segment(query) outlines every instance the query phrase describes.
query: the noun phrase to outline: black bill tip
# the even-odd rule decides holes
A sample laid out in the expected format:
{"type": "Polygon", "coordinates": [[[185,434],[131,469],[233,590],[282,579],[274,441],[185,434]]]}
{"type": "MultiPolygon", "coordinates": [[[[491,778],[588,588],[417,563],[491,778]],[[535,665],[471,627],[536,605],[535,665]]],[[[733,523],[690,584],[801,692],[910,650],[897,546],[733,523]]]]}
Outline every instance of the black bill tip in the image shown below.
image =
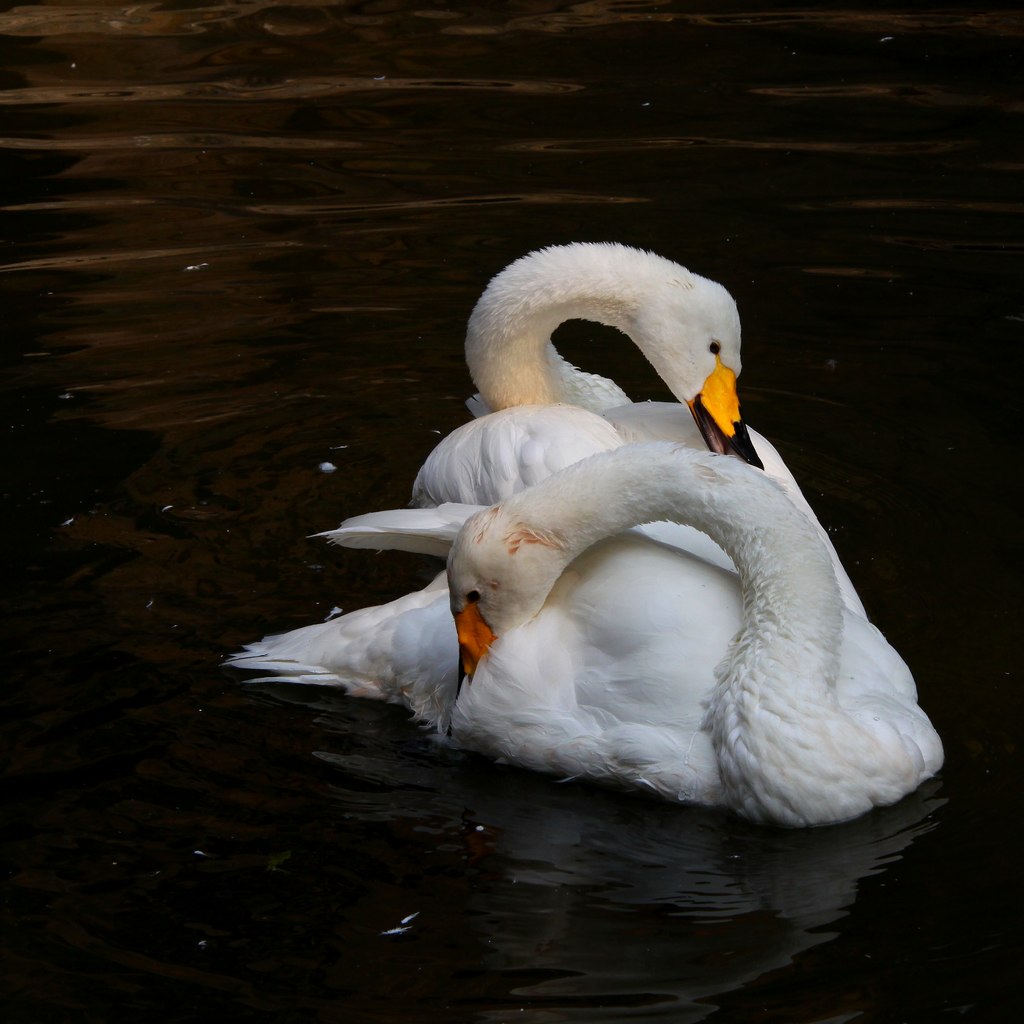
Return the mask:
{"type": "Polygon", "coordinates": [[[725,433],[698,396],[690,405],[695,420],[709,450],[721,454],[732,454],[753,466],[763,470],[764,466],[754,447],[745,424],[742,420],[732,423],[733,431],[731,436],[725,433]]]}

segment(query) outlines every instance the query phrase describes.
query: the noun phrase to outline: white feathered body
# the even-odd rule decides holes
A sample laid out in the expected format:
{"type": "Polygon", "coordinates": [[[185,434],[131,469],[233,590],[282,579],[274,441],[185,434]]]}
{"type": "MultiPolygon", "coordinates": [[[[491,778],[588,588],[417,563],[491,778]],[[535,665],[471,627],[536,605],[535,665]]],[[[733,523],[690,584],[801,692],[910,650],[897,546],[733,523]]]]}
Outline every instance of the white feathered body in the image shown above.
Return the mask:
{"type": "Polygon", "coordinates": [[[833,717],[819,714],[820,693],[780,692],[776,706],[765,695],[779,681],[764,682],[760,665],[742,681],[753,697],[731,711],[733,727],[745,738],[778,729],[772,743],[761,742],[755,758],[758,782],[723,778],[722,763],[744,777],[744,752],[707,713],[718,684],[718,672],[742,624],[743,600],[737,574],[631,533],[599,544],[575,560],[558,581],[539,616],[496,641],[469,685],[464,685],[451,720],[453,739],[462,746],[537,771],[650,791],[670,800],[730,807],[754,819],[793,824],[846,819],[876,804],[892,803],[942,764],[941,746],[928,719],[916,704],[916,686],[905,663],[874,626],[850,610],[843,609],[837,684],[830,701],[856,716],[882,717],[892,725],[901,759],[909,747],[914,765],[898,773],[900,782],[866,796],[858,776],[851,801],[842,796],[845,766],[825,752],[838,741],[830,733],[833,717]],[[794,811],[792,795],[775,805],[750,796],[768,794],[762,779],[794,772],[794,751],[800,746],[808,751],[807,796],[794,811]],[[830,765],[836,772],[822,816],[808,811],[808,800],[819,798],[822,773],[830,765]]]}
{"type": "MultiPolygon", "coordinates": [[[[459,686],[456,664],[458,646],[444,573],[422,590],[383,605],[254,643],[232,663],[280,679],[341,686],[350,694],[405,704],[421,722],[463,748],[532,770],[646,791],[674,801],[726,806],[754,819],[792,824],[848,818],[876,804],[892,802],[942,765],[941,743],[916,701],[915,683],[905,663],[874,626],[847,608],[841,609],[836,640],[839,666],[833,691],[790,689],[763,677],[765,666],[755,658],[726,685],[721,675],[744,621],[744,593],[735,571],[632,530],[592,545],[564,570],[545,602],[543,613],[496,640],[472,680],[459,686]],[[908,764],[897,773],[900,781],[865,790],[860,774],[849,775],[852,797],[845,796],[842,745],[854,743],[860,756],[866,738],[833,728],[837,706],[853,721],[870,720],[872,745],[884,719],[898,757],[908,764]],[[774,795],[762,780],[786,774],[785,796],[774,795]],[[795,808],[791,775],[801,769],[808,774],[795,808]],[[814,807],[822,792],[822,773],[832,770],[825,807],[814,807]]],[[[344,527],[331,539],[389,547],[386,523],[398,514],[404,533],[394,536],[394,546],[422,550],[408,525],[422,516],[422,534],[450,534],[471,509],[468,505],[440,510],[407,510],[363,516],[346,541],[344,527]]]]}
{"type": "MultiPolygon", "coordinates": [[[[449,435],[428,458],[413,488],[418,509],[368,515],[326,536],[338,543],[444,553],[472,506],[502,501],[527,515],[535,498],[541,531],[548,518],[558,523],[552,534],[577,543],[613,507],[619,525],[575,550],[542,606],[496,639],[471,681],[458,689],[456,632],[449,610],[470,591],[449,595],[443,574],[414,595],[253,644],[230,663],[278,678],[339,685],[356,695],[404,703],[420,719],[466,748],[537,770],[650,790],[670,799],[726,806],[754,820],[794,825],[836,821],[897,799],[940,768],[942,745],[917,703],[913,680],[901,659],[871,624],[832,546],[774,447],[752,435],[766,473],[708,453],[684,404],[620,405],[625,395],[611,382],[576,370],[551,345],[551,332],[566,319],[581,317],[615,326],[634,340],[677,398],[698,408],[708,384],[740,373],[740,325],[734,302],[724,289],[666,260],[620,246],[583,244],[542,250],[515,263],[491,282],[470,318],[466,354],[485,415],[449,435]],[[674,522],[666,509],[628,519],[634,494],[654,493],[661,485],[693,513],[674,522]],[[669,444],[623,446],[656,438],[669,444]],[[573,519],[580,508],[591,525],[573,519]]],[[[726,418],[738,427],[738,406],[726,418]]]]}

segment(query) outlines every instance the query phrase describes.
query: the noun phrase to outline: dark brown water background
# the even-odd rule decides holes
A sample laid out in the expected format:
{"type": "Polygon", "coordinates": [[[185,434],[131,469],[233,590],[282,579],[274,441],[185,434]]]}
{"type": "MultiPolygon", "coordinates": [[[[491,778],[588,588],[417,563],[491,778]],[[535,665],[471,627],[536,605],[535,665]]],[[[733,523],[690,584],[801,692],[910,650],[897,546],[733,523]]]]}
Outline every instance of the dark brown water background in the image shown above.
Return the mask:
{"type": "MultiPolygon", "coordinates": [[[[1024,229],[1024,13],[951,6],[654,2],[468,4],[192,2],[2,4],[0,8],[0,220],[3,621],[2,903],[4,1018],[11,1021],[552,1022],[630,1021],[905,1022],[1018,1020],[1021,958],[1020,437],[1024,229]],[[427,577],[416,557],[329,550],[307,536],[360,512],[405,504],[415,472],[434,442],[465,419],[464,319],[491,274],[533,247],[572,240],[614,240],[650,248],[728,286],[745,320],[742,396],[748,420],[777,443],[838,546],[872,616],[907,659],[948,751],[943,775],[903,804],[839,828],[789,833],[529,775],[438,751],[400,710],[313,689],[246,686],[218,664],[245,641],[398,595],[427,577]]],[[[587,324],[560,333],[568,355],[615,378],[636,398],[667,396],[652,372],[620,337],[587,324]]]]}

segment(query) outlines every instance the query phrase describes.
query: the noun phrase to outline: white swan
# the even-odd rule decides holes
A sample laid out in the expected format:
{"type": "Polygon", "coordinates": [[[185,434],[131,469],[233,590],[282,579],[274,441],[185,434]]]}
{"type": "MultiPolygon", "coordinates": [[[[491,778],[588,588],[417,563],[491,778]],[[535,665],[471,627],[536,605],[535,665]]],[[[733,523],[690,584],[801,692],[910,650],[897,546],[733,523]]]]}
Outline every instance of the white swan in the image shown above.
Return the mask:
{"type": "Polygon", "coordinates": [[[462,745],[525,767],[650,790],[670,799],[727,807],[752,820],[787,825],[815,825],[844,820],[899,799],[937,771],[943,760],[941,741],[917,703],[914,682],[905,664],[874,627],[844,609],[827,552],[809,523],[770,480],[733,460],[661,443],[630,446],[591,458],[466,521],[448,558],[449,588],[465,664],[473,680],[463,688],[450,719],[453,738],[462,745]],[[739,578],[638,537],[611,536],[639,522],[665,518],[685,522],[708,532],[738,566],[739,578]]]}
{"type": "Polygon", "coordinates": [[[491,280],[469,317],[465,348],[468,367],[479,392],[469,403],[474,412],[487,414],[459,428],[435,448],[419,472],[413,487],[413,505],[428,506],[450,501],[492,503],[579,459],[623,442],[599,415],[631,402],[612,380],[579,370],[561,357],[550,340],[553,330],[568,319],[585,319],[616,327],[633,340],[672,391],[692,412],[691,424],[682,428],[681,442],[735,453],[753,464],[761,464],[740,414],[735,382],[740,370],[740,321],[734,300],[724,287],[654,254],[614,243],[576,243],[537,250],[513,262],[491,280]]]}
{"type": "MultiPolygon", "coordinates": [[[[254,643],[230,663],[289,680],[339,685],[354,694],[402,703],[460,745],[532,769],[649,790],[674,800],[724,806],[754,820],[797,826],[842,820],[899,799],[942,766],[942,743],[917,703],[913,680],[903,661],[867,620],[843,607],[826,550],[813,526],[765,476],[729,459],[652,442],[597,455],[465,522],[450,556],[451,603],[472,681],[460,688],[451,658],[456,640],[443,573],[423,590],[394,602],[254,643]],[[740,575],[634,532],[608,536],[641,520],[666,517],[690,522],[711,533],[740,568],[740,575]]],[[[333,534],[339,544],[433,550],[447,544],[471,508],[450,506],[436,510],[404,510],[361,517],[333,534]]]]}
{"type": "MultiPolygon", "coordinates": [[[[470,315],[465,356],[478,393],[469,405],[484,415],[454,430],[432,450],[414,481],[411,505],[428,508],[448,502],[492,505],[583,458],[637,440],[670,440],[692,447],[736,454],[776,479],[817,528],[830,553],[844,600],[851,610],[864,615],[864,608],[831,542],[777,450],[765,438],[743,425],[735,381],[740,371],[740,322],[735,302],[724,287],[658,255],[613,243],[575,243],[538,250],[512,263],[492,279],[470,315]],[[682,403],[632,403],[612,380],[576,369],[558,354],[550,335],[563,322],[577,317],[616,327],[633,340],[682,403]]],[[[706,554],[713,545],[692,531],[659,528],[659,538],[685,548],[703,547],[706,554]]]]}

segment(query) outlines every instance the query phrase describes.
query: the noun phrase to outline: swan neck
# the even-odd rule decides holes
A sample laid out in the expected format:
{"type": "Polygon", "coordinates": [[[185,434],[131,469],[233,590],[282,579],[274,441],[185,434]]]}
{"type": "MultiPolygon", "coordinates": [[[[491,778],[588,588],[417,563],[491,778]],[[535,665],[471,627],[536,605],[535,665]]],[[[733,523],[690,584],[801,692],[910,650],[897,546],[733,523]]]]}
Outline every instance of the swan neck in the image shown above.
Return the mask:
{"type": "Polygon", "coordinates": [[[753,642],[742,649],[763,652],[792,643],[808,673],[829,682],[835,678],[842,627],[842,601],[831,560],[813,524],[765,474],[732,458],[664,444],[630,445],[578,463],[577,481],[553,487],[535,486],[519,498],[527,519],[562,539],[562,550],[551,583],[574,558],[598,541],[642,523],[666,520],[694,527],[708,534],[730,556],[738,571],[745,601],[742,635],[753,642]],[[823,652],[818,664],[808,665],[806,652],[823,652]],[[590,462],[596,463],[592,484],[588,479],[590,462]]]}
{"type": "Polygon", "coordinates": [[[473,382],[492,411],[517,405],[571,403],[598,411],[629,401],[623,392],[609,380],[577,370],[558,353],[550,338],[555,328],[569,319],[584,319],[614,327],[626,333],[641,297],[632,293],[628,282],[612,273],[606,256],[577,246],[570,261],[564,249],[543,250],[517,261],[492,280],[469,316],[465,352],[473,382]]]}

